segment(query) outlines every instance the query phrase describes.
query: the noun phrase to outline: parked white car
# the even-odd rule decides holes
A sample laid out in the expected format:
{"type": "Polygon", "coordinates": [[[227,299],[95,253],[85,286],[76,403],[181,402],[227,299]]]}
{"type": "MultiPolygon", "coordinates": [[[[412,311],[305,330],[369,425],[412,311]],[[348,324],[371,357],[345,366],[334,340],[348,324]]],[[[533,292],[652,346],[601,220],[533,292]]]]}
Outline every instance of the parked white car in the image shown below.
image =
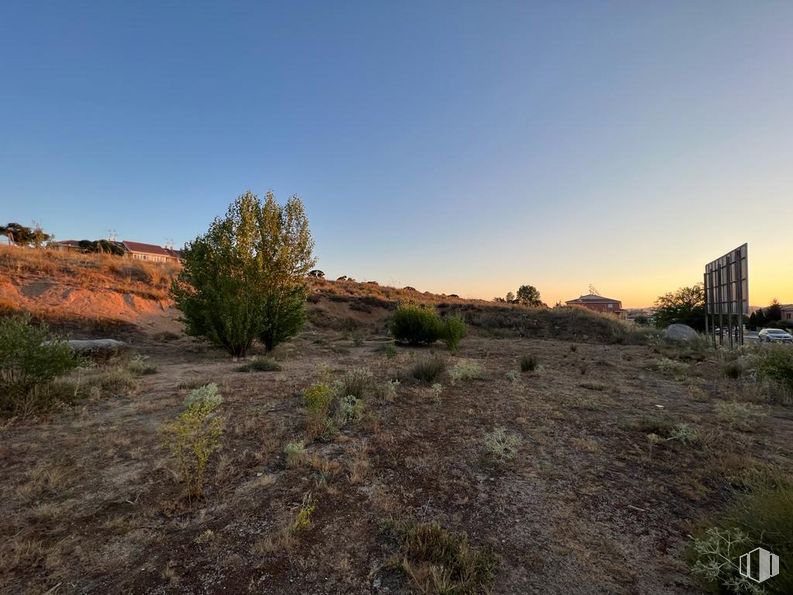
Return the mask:
{"type": "Polygon", "coordinates": [[[758,336],[759,342],[770,342],[793,343],[793,335],[781,329],[769,328],[759,331],[758,336]]]}

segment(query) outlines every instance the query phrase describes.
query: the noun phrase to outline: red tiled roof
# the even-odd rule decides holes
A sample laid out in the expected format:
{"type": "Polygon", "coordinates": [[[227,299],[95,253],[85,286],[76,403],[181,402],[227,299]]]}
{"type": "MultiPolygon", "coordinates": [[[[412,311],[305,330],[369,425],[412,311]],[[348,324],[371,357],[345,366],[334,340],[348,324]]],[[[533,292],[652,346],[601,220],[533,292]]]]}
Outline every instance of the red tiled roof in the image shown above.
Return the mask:
{"type": "Polygon", "coordinates": [[[566,301],[567,304],[592,303],[620,303],[620,301],[613,299],[593,294],[587,294],[573,300],[566,301]]]}
{"type": "Polygon", "coordinates": [[[165,249],[161,246],[124,240],[122,243],[128,251],[133,252],[152,254],[164,256],[174,256],[174,254],[165,249]]]}

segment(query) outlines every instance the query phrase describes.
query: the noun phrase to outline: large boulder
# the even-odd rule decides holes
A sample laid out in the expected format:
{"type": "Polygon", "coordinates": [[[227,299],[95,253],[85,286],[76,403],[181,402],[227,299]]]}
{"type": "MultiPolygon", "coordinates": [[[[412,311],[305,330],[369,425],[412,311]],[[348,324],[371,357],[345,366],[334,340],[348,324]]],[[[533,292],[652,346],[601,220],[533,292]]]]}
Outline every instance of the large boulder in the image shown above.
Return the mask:
{"type": "Polygon", "coordinates": [[[666,328],[665,333],[666,339],[674,341],[685,342],[696,340],[698,337],[698,332],[689,326],[684,324],[671,324],[666,328]]]}
{"type": "Polygon", "coordinates": [[[99,359],[108,359],[128,351],[130,348],[126,342],[113,339],[91,339],[87,340],[69,340],[65,343],[77,354],[83,356],[99,359]]]}

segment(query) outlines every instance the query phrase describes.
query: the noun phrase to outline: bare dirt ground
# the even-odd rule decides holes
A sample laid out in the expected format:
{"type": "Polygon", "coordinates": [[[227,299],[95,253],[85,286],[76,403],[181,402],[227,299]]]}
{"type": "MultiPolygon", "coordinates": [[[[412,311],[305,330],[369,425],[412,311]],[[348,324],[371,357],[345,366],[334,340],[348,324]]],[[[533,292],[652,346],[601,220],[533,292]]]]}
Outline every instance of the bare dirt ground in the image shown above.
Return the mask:
{"type": "MultiPolygon", "coordinates": [[[[318,323],[276,352],[281,371],[243,374],[227,355],[186,338],[131,335],[137,349],[157,370],[123,387],[108,386],[76,406],[34,420],[8,420],[0,430],[0,586],[5,593],[403,593],[416,587],[393,563],[395,547],[382,528],[388,520],[435,521],[454,532],[465,532],[474,547],[490,546],[500,559],[491,590],[496,593],[697,593],[683,557],[689,534],[706,514],[723,506],[730,489],[756,470],[768,465],[792,471],[793,416],[789,408],[767,405],[750,421],[717,416],[714,406],[744,392],[743,380],[725,380],[715,355],[691,359],[650,347],[512,336],[497,338],[475,328],[456,354],[435,350],[452,367],[461,360],[479,363],[482,377],[453,382],[447,370],[439,380],[444,389],[436,400],[430,387],[409,378],[410,368],[432,350],[399,347],[394,358],[383,352],[382,313],[357,309],[347,329],[318,323]],[[178,414],[191,387],[216,381],[224,400],[219,410],[226,423],[221,450],[211,461],[203,499],[185,502],[160,427],[178,414]],[[307,456],[300,465],[286,465],[284,445],[307,437],[302,390],[323,376],[338,378],[358,367],[373,373],[362,421],[346,427],[330,442],[306,441],[307,456]],[[484,438],[496,427],[503,427],[521,437],[516,459],[496,465],[484,456],[484,438]],[[316,506],[309,528],[285,539],[284,531],[309,491],[316,506]],[[695,427],[701,439],[692,445],[665,436],[679,423],[695,427]],[[535,372],[519,372],[519,357],[534,354],[541,365],[535,372]],[[379,388],[391,379],[401,379],[393,399],[379,388]]],[[[350,311],[349,304],[323,299],[314,305],[313,321],[350,311]]]]}

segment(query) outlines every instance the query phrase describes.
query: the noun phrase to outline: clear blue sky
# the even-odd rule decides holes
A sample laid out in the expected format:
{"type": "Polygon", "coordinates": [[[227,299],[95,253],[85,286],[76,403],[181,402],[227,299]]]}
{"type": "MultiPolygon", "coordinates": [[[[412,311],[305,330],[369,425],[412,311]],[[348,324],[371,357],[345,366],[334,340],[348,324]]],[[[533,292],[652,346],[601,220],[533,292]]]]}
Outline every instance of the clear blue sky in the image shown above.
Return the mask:
{"type": "Polygon", "coordinates": [[[549,302],[576,297],[590,284],[630,305],[648,305],[659,293],[700,280],[703,263],[748,240],[750,247],[753,304],[775,297],[793,302],[790,258],[793,244],[793,2],[458,2],[90,2],[5,2],[0,10],[0,219],[30,224],[35,219],[60,239],[104,237],[112,227],[120,238],[159,243],[192,239],[241,192],[273,190],[280,199],[297,192],[307,205],[321,268],[329,274],[488,298],[533,282],[549,302]],[[719,199],[731,208],[717,213],[719,199]]]}

